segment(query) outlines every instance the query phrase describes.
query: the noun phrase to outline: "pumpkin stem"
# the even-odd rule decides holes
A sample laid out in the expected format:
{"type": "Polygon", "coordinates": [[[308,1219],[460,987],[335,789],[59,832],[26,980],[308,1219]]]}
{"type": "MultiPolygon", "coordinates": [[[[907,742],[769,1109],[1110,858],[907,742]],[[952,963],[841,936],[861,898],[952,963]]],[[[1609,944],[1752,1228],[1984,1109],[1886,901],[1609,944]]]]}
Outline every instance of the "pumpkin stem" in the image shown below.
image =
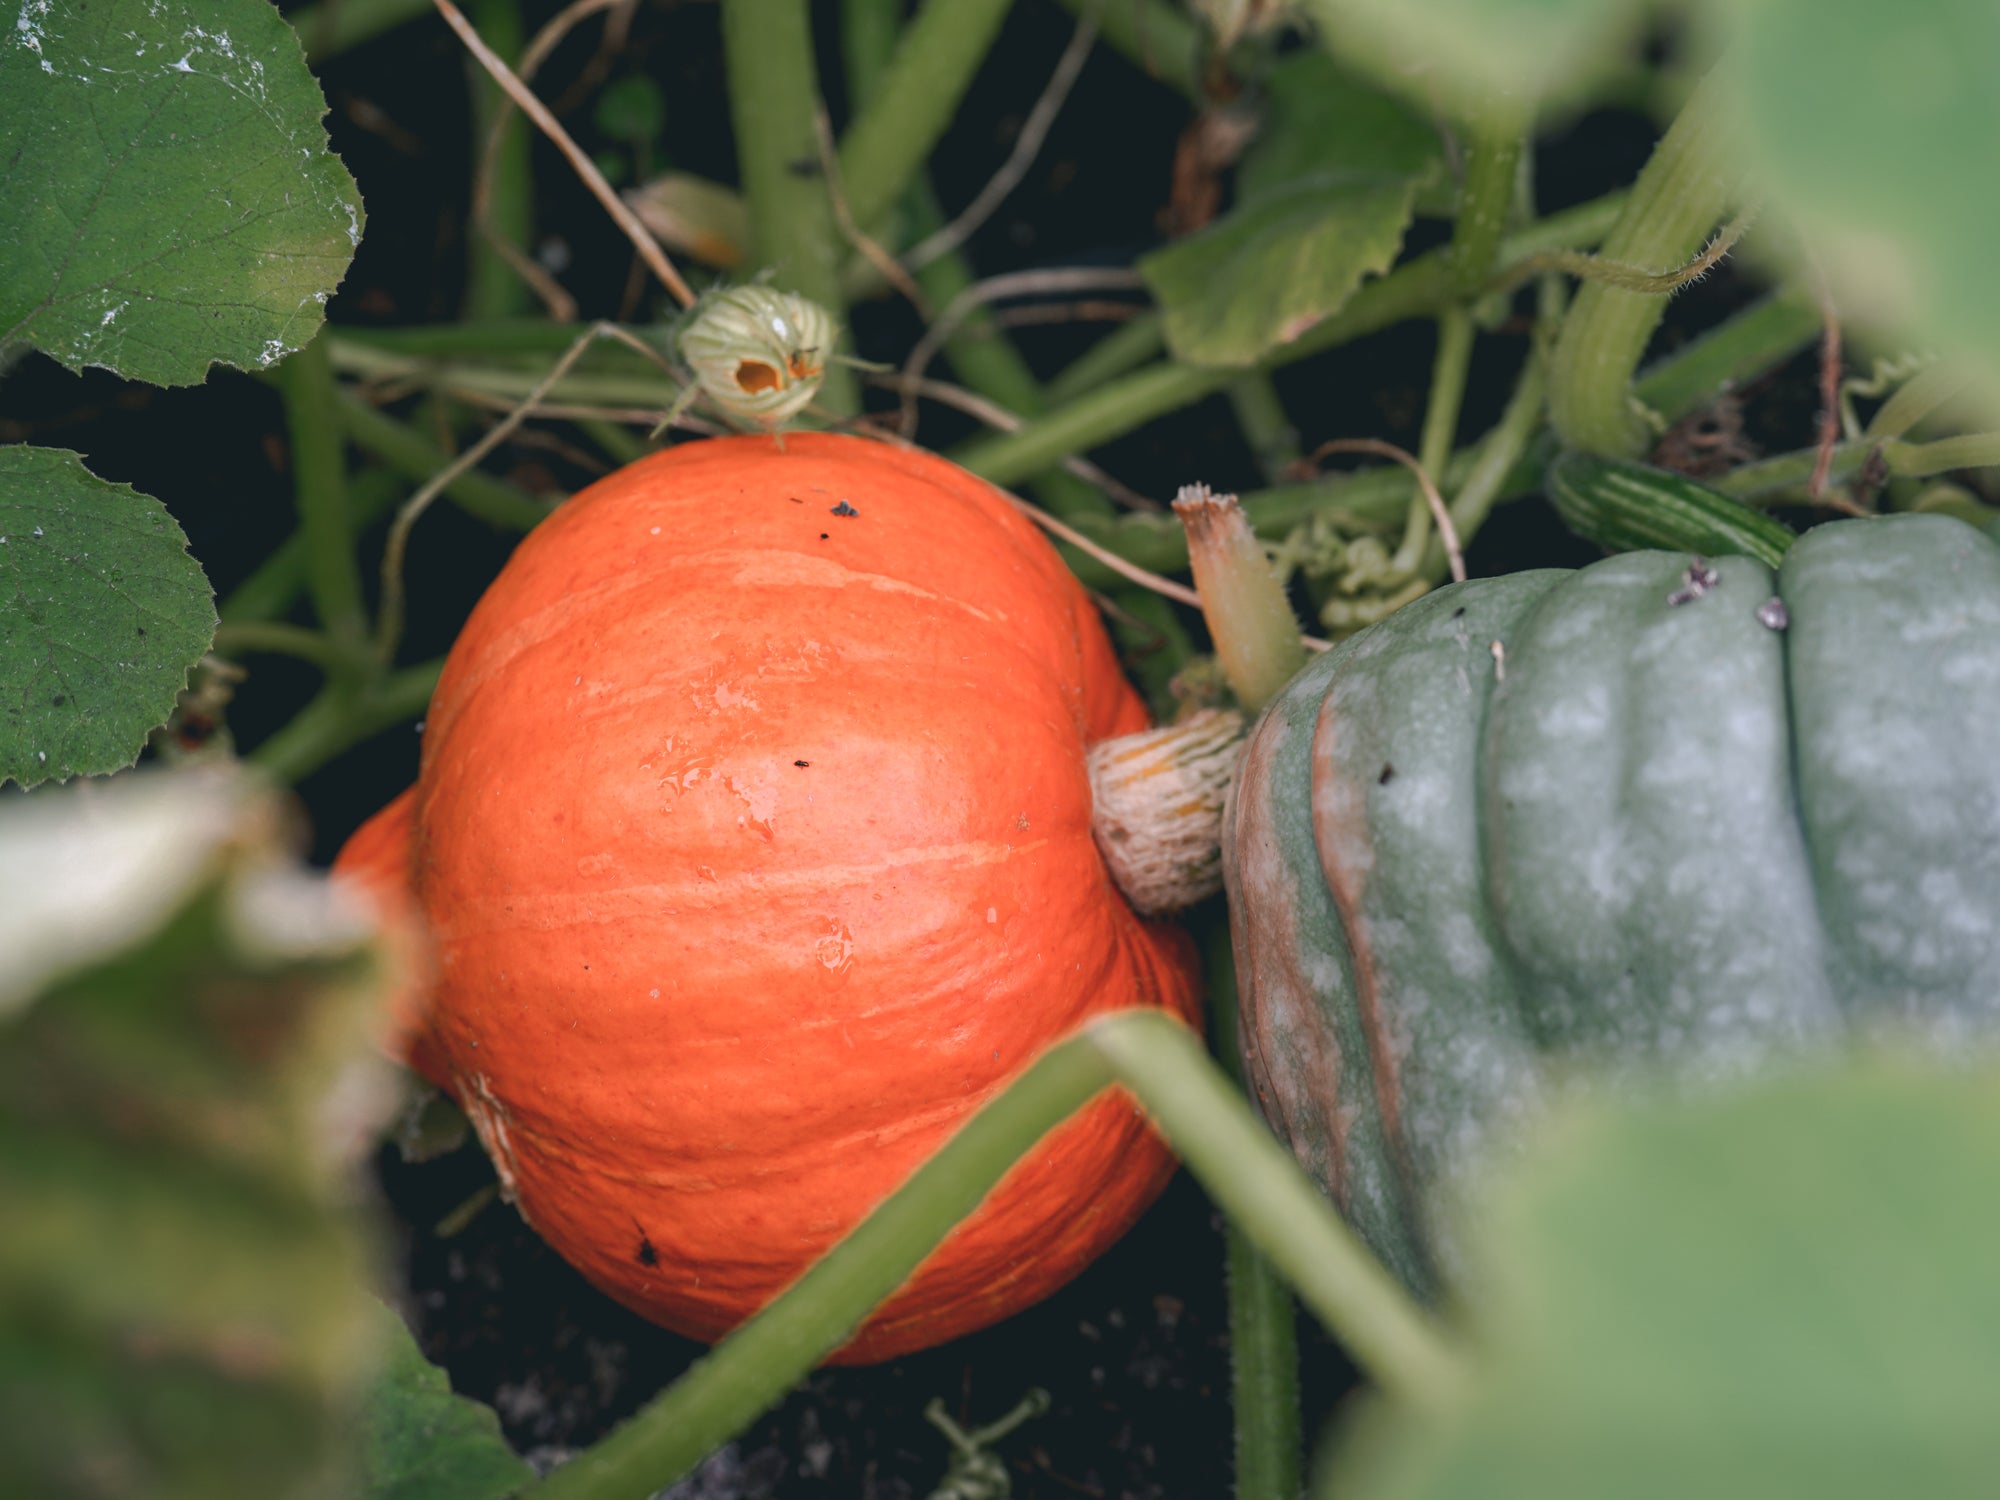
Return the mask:
{"type": "Polygon", "coordinates": [[[1184,485],[1172,507],[1186,530],[1196,588],[1224,675],[1245,710],[1260,711],[1306,663],[1296,618],[1282,588],[1235,495],[1213,495],[1204,484],[1184,485]]]}
{"type": "Polygon", "coordinates": [[[1164,727],[1103,741],[1088,752],[1087,765],[1093,793],[1093,834],[1116,882],[1136,910],[1148,917],[1181,910],[1221,889],[1221,824],[1224,804],[1247,730],[1243,716],[1233,710],[1205,709],[1164,727]]]}

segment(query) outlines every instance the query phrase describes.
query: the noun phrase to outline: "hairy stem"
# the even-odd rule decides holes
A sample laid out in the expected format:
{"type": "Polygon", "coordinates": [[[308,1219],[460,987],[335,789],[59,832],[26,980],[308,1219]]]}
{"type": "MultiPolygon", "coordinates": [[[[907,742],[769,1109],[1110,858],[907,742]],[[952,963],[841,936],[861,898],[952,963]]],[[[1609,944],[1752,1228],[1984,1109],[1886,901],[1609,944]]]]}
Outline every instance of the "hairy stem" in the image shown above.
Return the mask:
{"type": "MultiPolygon", "coordinates": [[[[1634,456],[1645,448],[1652,432],[1632,402],[1631,377],[1667,305],[1667,297],[1590,280],[1580,288],[1557,342],[1549,377],[1550,421],[1567,446],[1610,456],[1634,456]]],[[[1698,87],[1637,178],[1622,216],[1600,247],[1601,256],[1650,270],[1669,271],[1689,258],[1735,201],[1741,185],[1741,152],[1731,148],[1713,77],[1698,87]]]]}
{"type": "Polygon", "coordinates": [[[1452,242],[1453,289],[1461,299],[1476,299],[1490,278],[1513,205],[1524,142],[1522,125],[1510,115],[1504,119],[1469,122],[1464,126],[1466,150],[1463,182],[1452,242]]]}

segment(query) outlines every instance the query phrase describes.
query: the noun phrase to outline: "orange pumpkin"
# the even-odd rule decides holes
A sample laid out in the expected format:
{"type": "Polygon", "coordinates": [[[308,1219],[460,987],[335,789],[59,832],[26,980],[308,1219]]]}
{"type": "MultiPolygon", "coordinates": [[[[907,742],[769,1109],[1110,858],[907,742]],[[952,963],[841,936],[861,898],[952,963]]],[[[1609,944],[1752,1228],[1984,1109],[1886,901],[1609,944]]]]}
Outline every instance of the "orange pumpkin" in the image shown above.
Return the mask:
{"type": "MultiPolygon", "coordinates": [[[[1143,1003],[1195,1020],[1198,968],[1182,932],[1138,917],[1113,885],[1093,843],[1085,748],[1147,723],[1086,597],[1045,541],[999,492],[938,457],[850,437],[797,435],[706,440],[655,454],[587,489],[525,540],[469,618],[432,699],[418,784],[355,835],[339,865],[422,916],[431,933],[431,983],[398,1028],[407,1057],[465,1107],[522,1213],[563,1256],[625,1305],[679,1332],[714,1340],[784,1289],[1045,1046],[1098,1012],[1143,1003]]],[[[1127,1097],[1110,1094],[1045,1139],[837,1357],[880,1360],[979,1328],[1047,1295],[1107,1247],[1159,1192],[1173,1161],[1127,1097]]]]}

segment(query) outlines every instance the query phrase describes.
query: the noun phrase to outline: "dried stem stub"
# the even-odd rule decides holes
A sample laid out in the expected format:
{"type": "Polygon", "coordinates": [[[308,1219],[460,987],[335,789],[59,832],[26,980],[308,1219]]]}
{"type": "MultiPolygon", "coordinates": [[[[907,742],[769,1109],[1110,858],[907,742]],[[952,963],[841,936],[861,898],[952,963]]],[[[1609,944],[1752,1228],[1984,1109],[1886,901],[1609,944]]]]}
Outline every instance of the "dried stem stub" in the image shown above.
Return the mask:
{"type": "Polygon", "coordinates": [[[1136,910],[1151,917],[1188,907],[1221,889],[1221,826],[1225,799],[1234,776],[1247,729],[1242,715],[1232,710],[1206,709],[1167,726],[1102,742],[1089,752],[1087,766],[1093,793],[1093,834],[1114,879],[1136,910]]]}

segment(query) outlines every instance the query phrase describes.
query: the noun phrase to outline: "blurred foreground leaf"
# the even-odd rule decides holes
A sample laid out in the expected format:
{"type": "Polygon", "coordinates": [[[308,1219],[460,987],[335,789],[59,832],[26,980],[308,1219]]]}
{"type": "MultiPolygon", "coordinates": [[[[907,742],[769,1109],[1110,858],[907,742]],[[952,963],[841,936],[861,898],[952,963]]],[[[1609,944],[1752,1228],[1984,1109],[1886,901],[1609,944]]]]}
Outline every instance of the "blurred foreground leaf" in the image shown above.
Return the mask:
{"type": "Polygon", "coordinates": [[[354,182],[327,149],[323,99],[291,29],[267,0],[26,0],[0,36],[0,161],[6,172],[6,211],[0,214],[0,348],[32,343],[75,371],[92,364],[159,384],[197,383],[215,361],[245,368],[267,366],[310,341],[361,237],[361,204],[354,182]]]}
{"type": "Polygon", "coordinates": [[[0,802],[0,1092],[0,1494],[12,1496],[278,1497],[325,1494],[349,1456],[346,1425],[376,1352],[376,1309],[364,1286],[370,1256],[351,1212],[349,1170],[393,1095],[365,1043],[385,976],[364,915],[342,892],[289,858],[282,806],[234,771],[208,768],[92,783],[0,802]]]}
{"type": "Polygon", "coordinates": [[[1349,1433],[1322,1492],[1346,1500],[1569,1500],[1642,1500],[1987,1496],[2000,1489],[2000,1286],[1991,1254],[2000,1234],[2000,1082],[1992,1069],[1934,1074],[1876,1064],[1765,1084],[1736,1096],[1573,1112],[1543,1136],[1481,1209],[1465,1236],[1480,1272],[1465,1288],[1482,1365],[1479,1380],[1430,1414],[1378,1404],[1349,1433]]]}
{"type": "Polygon", "coordinates": [[[363,1415],[361,1458],[364,1479],[357,1494],[367,1500],[499,1500],[533,1479],[534,1471],[505,1444],[493,1409],[453,1393],[444,1372],[427,1362],[396,1314],[382,1307],[379,1319],[388,1357],[366,1402],[363,1415]]]}
{"type": "Polygon", "coordinates": [[[1832,275],[1842,312],[1913,325],[1919,338],[1980,359],[1989,377],[2000,385],[2000,287],[1991,271],[2000,233],[2000,91],[1993,80],[2000,61],[2000,9],[1987,0],[1919,0],[1889,7],[1866,0],[1760,0],[1712,8],[1729,45],[1722,58],[1752,155],[1774,201],[1793,218],[1812,257],[1832,275]]]}
{"type": "Polygon", "coordinates": [[[1301,0],[1301,9],[1315,21],[1323,39],[1335,52],[1420,101],[1443,104],[1455,115],[1477,114],[1499,100],[1567,99],[1587,88],[1601,66],[1615,60],[1646,11],[1633,0],[1301,0]]]}
{"type": "Polygon", "coordinates": [[[0,783],[12,778],[29,787],[47,779],[106,773],[132,764],[151,730],[166,721],[191,670],[207,650],[217,626],[213,592],[181,529],[156,499],[96,477],[68,450],[13,446],[0,448],[0,685],[0,783]]]}

